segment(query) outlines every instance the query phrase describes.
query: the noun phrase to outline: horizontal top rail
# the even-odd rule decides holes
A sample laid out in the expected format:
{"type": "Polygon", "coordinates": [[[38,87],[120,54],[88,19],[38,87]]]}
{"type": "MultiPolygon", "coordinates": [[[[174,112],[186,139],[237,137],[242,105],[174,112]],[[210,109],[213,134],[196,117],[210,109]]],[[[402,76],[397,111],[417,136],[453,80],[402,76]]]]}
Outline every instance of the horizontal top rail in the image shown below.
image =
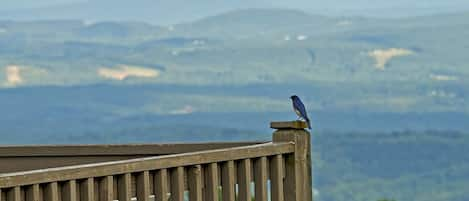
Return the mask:
{"type": "Polygon", "coordinates": [[[37,145],[15,146],[0,146],[0,157],[23,157],[46,156],[106,156],[113,155],[111,156],[126,155],[160,155],[182,153],[205,150],[242,146],[266,143],[265,141],[254,141],[252,142],[221,142],[199,143],[185,143],[163,144],[128,144],[94,145],[93,144],[87,145],[37,145]]]}
{"type": "Polygon", "coordinates": [[[0,188],[7,188],[17,186],[59,181],[78,179],[83,179],[93,177],[97,177],[152,170],[209,163],[267,156],[291,153],[295,152],[295,145],[291,142],[277,142],[275,143],[268,143],[245,146],[194,152],[160,156],[149,157],[134,159],[110,162],[97,163],[82,165],[37,170],[4,174],[0,174],[0,188]]]}

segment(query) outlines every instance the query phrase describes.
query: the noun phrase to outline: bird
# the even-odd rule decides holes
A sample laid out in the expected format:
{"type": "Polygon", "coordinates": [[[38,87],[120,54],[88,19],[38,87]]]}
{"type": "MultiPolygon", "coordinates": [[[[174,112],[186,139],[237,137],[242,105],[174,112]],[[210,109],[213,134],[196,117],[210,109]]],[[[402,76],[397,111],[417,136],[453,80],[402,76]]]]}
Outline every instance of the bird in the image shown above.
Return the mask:
{"type": "Polygon", "coordinates": [[[308,128],[311,129],[310,119],[309,119],[307,114],[306,109],[303,103],[299,97],[295,95],[293,95],[289,98],[292,100],[293,109],[298,116],[300,120],[301,119],[305,120],[308,125],[308,128]]]}

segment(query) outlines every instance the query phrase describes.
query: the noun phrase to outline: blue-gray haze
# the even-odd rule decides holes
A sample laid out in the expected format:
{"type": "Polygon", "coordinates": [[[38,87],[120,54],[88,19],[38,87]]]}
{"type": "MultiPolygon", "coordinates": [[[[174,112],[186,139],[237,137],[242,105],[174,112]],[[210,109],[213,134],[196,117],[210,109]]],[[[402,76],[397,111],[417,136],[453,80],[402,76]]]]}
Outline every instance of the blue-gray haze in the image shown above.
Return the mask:
{"type": "Polygon", "coordinates": [[[333,16],[368,16],[388,18],[429,15],[458,12],[469,9],[469,0],[453,0],[449,1],[433,0],[397,0],[393,1],[385,0],[332,0],[328,1],[312,0],[298,0],[286,1],[276,0],[272,1],[266,0],[238,0],[234,1],[200,0],[195,1],[175,0],[137,0],[133,1],[123,0],[46,0],[42,1],[30,0],[2,0],[0,7],[0,19],[21,20],[60,19],[81,19],[95,21],[129,21],[143,21],[154,24],[173,24],[196,20],[204,17],[211,16],[233,10],[251,8],[285,8],[302,10],[309,13],[333,16]]]}

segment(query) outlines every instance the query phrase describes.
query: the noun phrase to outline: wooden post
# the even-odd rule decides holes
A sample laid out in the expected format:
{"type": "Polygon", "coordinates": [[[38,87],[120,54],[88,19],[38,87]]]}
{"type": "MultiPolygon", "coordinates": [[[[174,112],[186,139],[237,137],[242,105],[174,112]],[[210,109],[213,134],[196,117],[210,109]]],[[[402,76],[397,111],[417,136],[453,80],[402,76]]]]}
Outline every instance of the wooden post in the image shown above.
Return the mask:
{"type": "Polygon", "coordinates": [[[144,171],[140,173],[138,173],[137,177],[136,188],[137,200],[140,201],[149,201],[150,189],[150,180],[149,171],[144,171]]]}
{"type": "Polygon", "coordinates": [[[202,175],[202,169],[201,165],[196,165],[194,166],[189,168],[188,173],[188,180],[189,196],[189,200],[192,201],[202,201],[202,175]]]}
{"type": "Polygon", "coordinates": [[[311,163],[311,153],[310,133],[306,131],[307,125],[305,122],[299,121],[294,121],[290,122],[271,122],[271,128],[277,129],[273,134],[273,142],[290,142],[295,144],[295,153],[285,155],[285,165],[284,192],[285,200],[290,201],[312,201],[312,186],[311,163]]]}
{"type": "Polygon", "coordinates": [[[132,196],[131,179],[131,173],[126,173],[124,174],[119,176],[118,179],[118,200],[121,201],[130,201],[132,196]]]}

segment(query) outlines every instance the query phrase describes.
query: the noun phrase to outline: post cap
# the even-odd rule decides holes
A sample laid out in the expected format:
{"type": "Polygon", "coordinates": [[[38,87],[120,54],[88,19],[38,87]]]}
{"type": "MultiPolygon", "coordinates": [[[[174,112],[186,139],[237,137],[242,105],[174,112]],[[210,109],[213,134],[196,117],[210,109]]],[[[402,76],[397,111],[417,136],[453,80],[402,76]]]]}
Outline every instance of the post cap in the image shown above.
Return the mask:
{"type": "Polygon", "coordinates": [[[272,122],[270,123],[270,127],[274,129],[304,129],[308,127],[307,123],[303,121],[284,121],[282,122],[272,122]]]}

